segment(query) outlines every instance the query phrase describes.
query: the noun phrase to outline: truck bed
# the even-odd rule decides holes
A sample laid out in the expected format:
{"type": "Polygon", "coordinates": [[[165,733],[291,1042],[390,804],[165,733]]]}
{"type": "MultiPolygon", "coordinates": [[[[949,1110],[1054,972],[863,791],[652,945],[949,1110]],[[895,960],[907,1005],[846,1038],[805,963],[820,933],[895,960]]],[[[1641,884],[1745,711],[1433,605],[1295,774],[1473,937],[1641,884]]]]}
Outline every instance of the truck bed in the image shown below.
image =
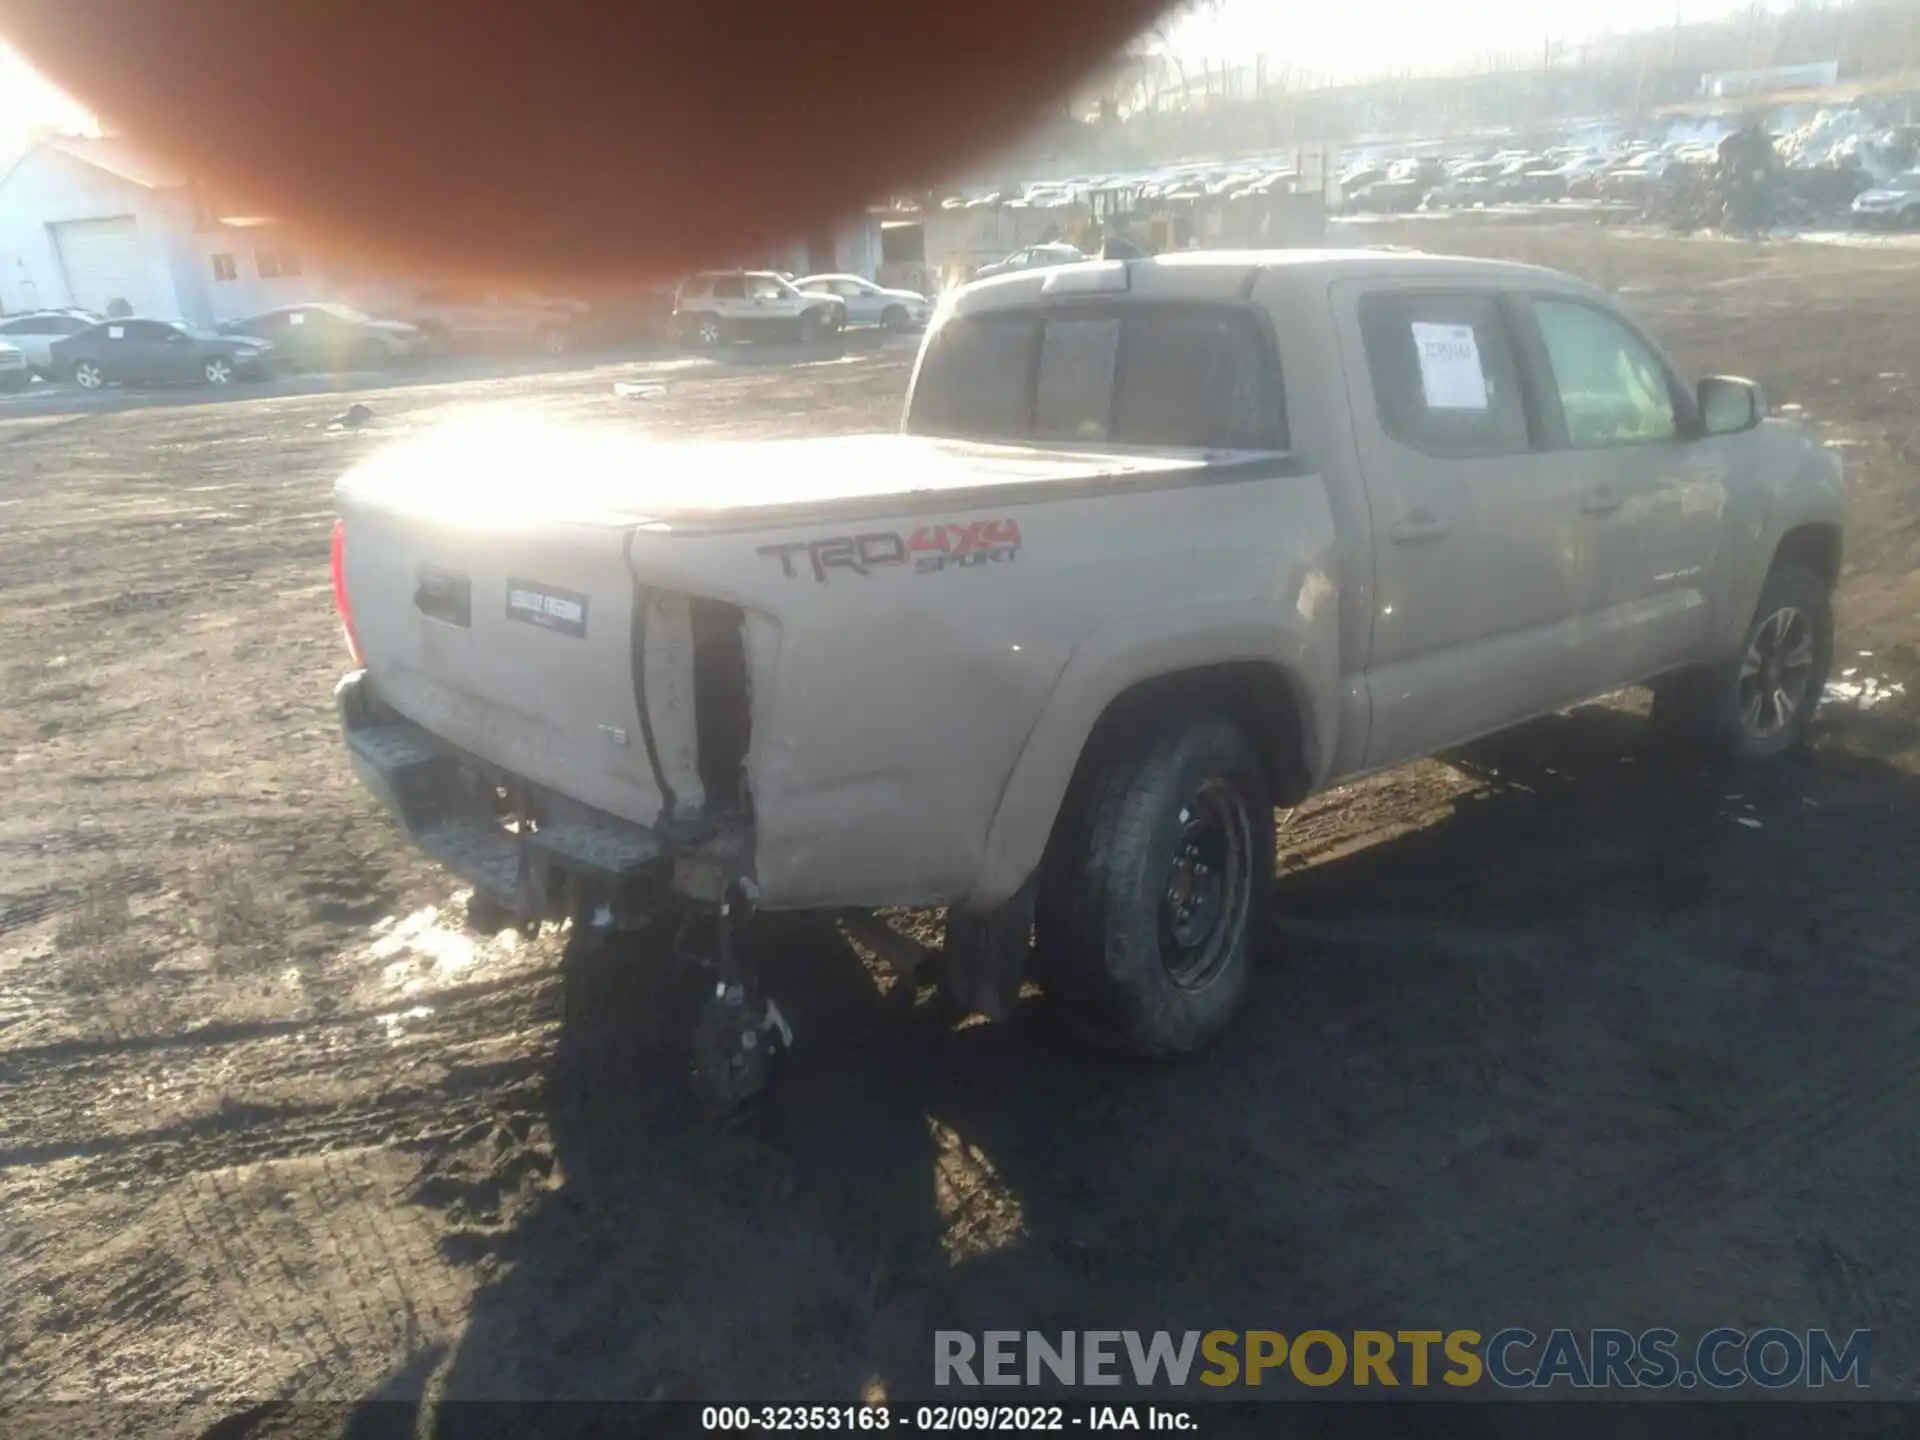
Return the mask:
{"type": "Polygon", "coordinates": [[[448,426],[392,448],[343,479],[338,492],[351,503],[455,521],[469,515],[489,525],[533,520],[705,533],[811,523],[854,515],[1031,503],[1078,489],[1098,493],[1272,476],[1290,463],[1278,452],[1184,450],[1123,452],[1055,445],[1014,446],[891,433],[760,441],[661,441],[622,429],[501,420],[448,426]]]}

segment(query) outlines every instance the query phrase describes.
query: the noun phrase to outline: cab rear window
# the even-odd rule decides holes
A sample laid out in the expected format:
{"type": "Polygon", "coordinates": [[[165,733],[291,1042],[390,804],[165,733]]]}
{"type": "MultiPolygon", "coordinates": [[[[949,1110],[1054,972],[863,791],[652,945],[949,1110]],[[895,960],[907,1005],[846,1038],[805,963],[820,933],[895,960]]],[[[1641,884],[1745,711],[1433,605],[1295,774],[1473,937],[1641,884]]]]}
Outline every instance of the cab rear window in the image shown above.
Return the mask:
{"type": "Polygon", "coordinates": [[[1119,306],[997,311],[950,320],[930,338],[910,400],[906,428],[915,433],[1004,442],[1080,442],[1172,447],[1280,449],[1287,443],[1278,366],[1269,341],[1251,314],[1233,307],[1137,303],[1119,306]]]}

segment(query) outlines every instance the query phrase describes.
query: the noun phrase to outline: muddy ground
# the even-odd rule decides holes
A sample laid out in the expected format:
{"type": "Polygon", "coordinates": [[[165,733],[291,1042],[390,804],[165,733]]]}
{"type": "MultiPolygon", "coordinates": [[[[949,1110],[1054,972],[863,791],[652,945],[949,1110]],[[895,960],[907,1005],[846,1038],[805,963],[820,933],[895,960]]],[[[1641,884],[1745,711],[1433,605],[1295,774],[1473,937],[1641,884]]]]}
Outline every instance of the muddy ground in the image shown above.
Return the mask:
{"type": "MultiPolygon", "coordinates": [[[[657,942],[563,965],[563,940],[467,935],[455,886],[412,854],[346,773],[328,695],[346,660],[326,591],[327,487],[352,458],[454,407],[506,404],[566,415],[624,414],[665,434],[786,434],[894,424],[911,351],[898,347],[819,364],[633,365],[362,392],[375,424],[329,432],[327,394],[0,418],[0,1345],[0,1399],[143,1402],[69,1413],[62,1427],[266,1434],[263,1398],[354,1401],[548,1396],[786,1400],[928,1393],[933,1329],[1673,1326],[1875,1327],[1877,1392],[1920,1389],[1920,1255],[1908,1236],[1920,1171],[1919,748],[1911,700],[1829,706],[1812,754],[1738,779],[1699,774],[1651,747],[1632,702],[1593,708],[1318,798],[1283,830],[1284,902],[1246,1020],[1199,1060],[1158,1070],[1096,1059],[1054,1039],[1034,1003],[1014,1026],[962,1025],[886,990],[890,972],[830,918],[770,922],[755,940],[803,1037],[775,1102],[755,1127],[728,1133],[688,1119],[675,1086],[674,988],[652,978],[657,942]],[[660,399],[616,401],[612,383],[648,373],[668,382],[660,399]]],[[[1751,373],[1845,448],[1854,508],[1838,667],[1920,694],[1918,250],[1737,245],[1589,227],[1457,223],[1368,236],[1550,262],[1618,287],[1700,369],[1751,373]]]]}

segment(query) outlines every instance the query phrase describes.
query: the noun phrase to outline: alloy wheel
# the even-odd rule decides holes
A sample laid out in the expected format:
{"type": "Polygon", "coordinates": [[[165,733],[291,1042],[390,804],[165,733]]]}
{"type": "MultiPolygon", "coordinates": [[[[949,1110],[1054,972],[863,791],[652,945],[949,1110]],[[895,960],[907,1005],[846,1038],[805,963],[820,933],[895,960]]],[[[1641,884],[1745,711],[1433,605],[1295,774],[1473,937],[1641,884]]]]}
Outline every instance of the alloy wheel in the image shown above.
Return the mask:
{"type": "Polygon", "coordinates": [[[1739,717],[1742,728],[1755,740],[1769,740],[1790,725],[1806,700],[1815,665],[1814,632],[1808,617],[1795,606],[1782,606],[1757,624],[1741,664],[1738,682],[1739,717]]]}

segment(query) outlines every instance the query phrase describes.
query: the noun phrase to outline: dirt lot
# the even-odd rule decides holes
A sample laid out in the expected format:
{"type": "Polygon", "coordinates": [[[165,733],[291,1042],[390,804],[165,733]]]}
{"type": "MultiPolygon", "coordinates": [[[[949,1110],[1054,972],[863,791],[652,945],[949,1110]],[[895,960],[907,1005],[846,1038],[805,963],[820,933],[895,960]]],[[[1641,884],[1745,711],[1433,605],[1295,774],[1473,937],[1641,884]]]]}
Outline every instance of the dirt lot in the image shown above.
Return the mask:
{"type": "MultiPolygon", "coordinates": [[[[743,1134],[692,1123],[677,1103],[667,1001],[642,945],[562,966],[562,941],[463,934],[455,887],[412,855],[346,774],[328,697],[345,657],[326,594],[327,487],[352,458],[454,406],[506,404],[577,416],[619,412],[662,433],[770,435],[893,424],[909,356],[895,349],[813,366],[664,364],[365,392],[373,425],[330,432],[328,395],[0,419],[0,750],[5,762],[0,920],[0,1398],[146,1401],[96,1413],[104,1426],[193,1433],[262,1399],[529,1397],[825,1398],[927,1393],[933,1328],[1559,1326],[1874,1326],[1876,1390],[1920,1389],[1920,1258],[1908,1236],[1920,1166],[1920,1043],[1913,962],[1920,909],[1920,750],[1911,700],[1830,706],[1812,755],[1735,781],[1683,769],[1648,745],[1632,706],[1597,707],[1319,798],[1282,832],[1285,902],[1247,1020],[1197,1062],[1154,1070],[1090,1059],[1034,1024],[959,1027],[882,995],[886,974],[827,918],[770,923],[755,939],[804,1038],[772,1110],[743,1134]],[[658,400],[616,401],[611,385],[645,370],[670,386],[658,400]]],[[[1699,368],[1750,373],[1846,447],[1854,506],[1838,668],[1920,692],[1918,252],[1674,239],[1580,226],[1422,225],[1378,237],[1549,262],[1616,286],[1699,368]]],[[[221,1434],[264,1433],[277,1422],[250,1412],[221,1434]]]]}

